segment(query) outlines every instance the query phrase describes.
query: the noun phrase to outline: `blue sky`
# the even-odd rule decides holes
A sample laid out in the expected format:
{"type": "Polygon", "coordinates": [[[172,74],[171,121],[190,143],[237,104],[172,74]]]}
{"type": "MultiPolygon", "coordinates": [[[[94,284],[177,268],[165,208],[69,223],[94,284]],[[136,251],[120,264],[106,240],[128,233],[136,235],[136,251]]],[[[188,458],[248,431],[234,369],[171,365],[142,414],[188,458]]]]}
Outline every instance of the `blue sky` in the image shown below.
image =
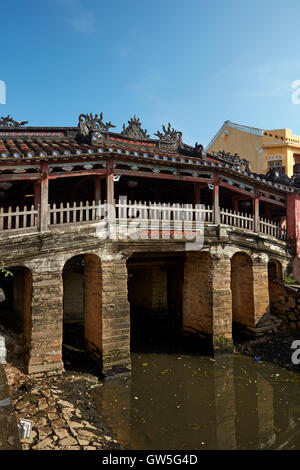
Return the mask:
{"type": "Polygon", "coordinates": [[[292,82],[300,79],[300,4],[298,0],[265,0],[248,2],[225,0],[116,0],[112,1],[92,0],[16,0],[1,3],[1,46],[0,77],[6,84],[6,104],[0,104],[0,116],[10,114],[17,120],[28,120],[31,125],[77,125],[79,113],[104,112],[104,119],[113,121],[118,131],[134,113],[140,117],[143,126],[151,135],[170,121],[173,127],[183,132],[183,140],[192,145],[196,140],[206,145],[225,120],[267,129],[288,127],[300,136],[300,106],[292,103],[292,82]]]}

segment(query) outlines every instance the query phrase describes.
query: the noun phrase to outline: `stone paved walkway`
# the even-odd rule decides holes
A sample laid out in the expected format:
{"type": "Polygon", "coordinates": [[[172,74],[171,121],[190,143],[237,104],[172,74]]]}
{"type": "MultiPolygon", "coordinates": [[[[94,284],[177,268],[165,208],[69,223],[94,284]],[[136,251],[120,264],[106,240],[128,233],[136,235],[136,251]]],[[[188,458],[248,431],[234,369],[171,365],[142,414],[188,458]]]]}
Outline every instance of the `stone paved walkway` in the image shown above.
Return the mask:
{"type": "Polygon", "coordinates": [[[30,439],[21,439],[23,450],[29,449],[38,450],[92,450],[101,449],[105,450],[122,449],[113,435],[102,421],[89,398],[90,391],[101,384],[93,375],[67,372],[60,376],[30,378],[9,363],[5,367],[16,413],[17,419],[22,418],[33,420],[33,430],[30,439]]]}
{"type": "Polygon", "coordinates": [[[13,409],[5,372],[4,367],[0,364],[0,450],[21,450],[21,447],[17,425],[16,417],[13,409]]]}

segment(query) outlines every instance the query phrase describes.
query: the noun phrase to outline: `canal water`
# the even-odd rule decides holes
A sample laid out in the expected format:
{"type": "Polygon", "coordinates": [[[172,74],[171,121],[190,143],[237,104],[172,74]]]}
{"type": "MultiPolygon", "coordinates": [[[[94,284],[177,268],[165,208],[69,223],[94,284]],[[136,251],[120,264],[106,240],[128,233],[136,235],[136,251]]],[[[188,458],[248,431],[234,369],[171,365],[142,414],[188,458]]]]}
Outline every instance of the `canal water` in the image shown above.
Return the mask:
{"type": "Polygon", "coordinates": [[[96,404],[98,412],[112,429],[123,446],[128,449],[160,450],[233,449],[300,449],[300,376],[277,366],[237,354],[228,355],[214,359],[210,357],[190,354],[137,352],[132,354],[132,376],[107,379],[93,390],[93,399],[96,404]]]}

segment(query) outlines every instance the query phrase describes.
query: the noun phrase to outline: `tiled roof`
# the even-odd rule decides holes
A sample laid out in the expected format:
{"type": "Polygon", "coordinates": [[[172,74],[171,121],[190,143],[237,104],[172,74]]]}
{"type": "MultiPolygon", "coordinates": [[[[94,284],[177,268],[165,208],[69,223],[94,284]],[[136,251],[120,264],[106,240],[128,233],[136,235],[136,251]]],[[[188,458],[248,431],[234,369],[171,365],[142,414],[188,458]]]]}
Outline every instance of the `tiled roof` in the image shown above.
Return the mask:
{"type": "Polygon", "coordinates": [[[139,162],[148,160],[155,164],[179,165],[181,167],[199,168],[205,166],[212,168],[222,168],[229,172],[238,173],[247,179],[260,181],[263,185],[267,183],[273,185],[279,189],[293,191],[293,181],[271,182],[266,175],[256,175],[242,168],[243,161],[239,157],[227,155],[230,159],[225,159],[220,155],[215,155],[203,152],[203,148],[196,143],[195,148],[181,143],[177,146],[170,146],[160,139],[146,139],[127,136],[118,133],[108,132],[103,136],[100,129],[101,138],[95,141],[80,135],[78,127],[50,128],[27,127],[19,128],[4,128],[0,126],[0,166],[4,167],[14,161],[16,165],[24,162],[51,161],[56,162],[85,160],[89,158],[97,159],[97,157],[115,155],[128,160],[134,158],[139,162]]]}
{"type": "Polygon", "coordinates": [[[20,138],[9,138],[1,139],[0,135],[0,161],[9,160],[21,160],[25,159],[44,160],[55,159],[58,157],[73,157],[88,154],[95,154],[105,152],[123,152],[127,155],[146,152],[154,155],[158,153],[161,155],[180,155],[176,152],[167,152],[159,149],[155,143],[139,143],[131,141],[122,140],[112,137],[105,141],[94,145],[68,138],[50,139],[40,137],[20,138]]]}

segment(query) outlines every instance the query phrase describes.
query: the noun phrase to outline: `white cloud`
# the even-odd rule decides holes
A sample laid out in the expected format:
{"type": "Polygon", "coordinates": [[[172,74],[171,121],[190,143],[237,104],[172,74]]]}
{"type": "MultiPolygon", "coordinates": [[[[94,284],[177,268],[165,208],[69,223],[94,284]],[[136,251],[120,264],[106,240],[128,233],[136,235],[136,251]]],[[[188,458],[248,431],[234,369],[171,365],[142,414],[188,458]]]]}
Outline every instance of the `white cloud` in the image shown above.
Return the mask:
{"type": "Polygon", "coordinates": [[[94,12],[84,6],[81,0],[60,0],[64,6],[67,12],[68,16],[67,20],[76,31],[83,33],[89,34],[94,33],[96,29],[95,24],[95,19],[94,12]]]}
{"type": "Polygon", "coordinates": [[[243,68],[240,66],[231,65],[222,70],[222,75],[227,77],[231,75],[235,83],[240,83],[236,87],[233,93],[234,98],[243,99],[263,99],[274,98],[279,99],[291,96],[291,84],[296,80],[300,79],[300,60],[283,60],[254,66],[243,68]]]}

